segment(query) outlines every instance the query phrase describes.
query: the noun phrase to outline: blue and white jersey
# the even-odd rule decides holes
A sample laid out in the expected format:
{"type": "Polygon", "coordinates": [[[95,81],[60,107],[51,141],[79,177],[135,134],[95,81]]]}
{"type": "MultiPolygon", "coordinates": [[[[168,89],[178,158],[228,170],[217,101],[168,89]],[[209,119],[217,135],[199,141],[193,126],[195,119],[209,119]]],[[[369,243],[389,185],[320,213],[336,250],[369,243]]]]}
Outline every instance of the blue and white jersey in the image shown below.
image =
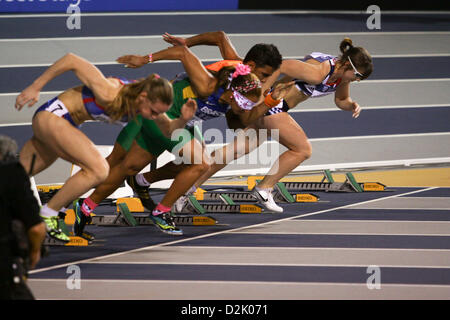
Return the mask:
{"type": "Polygon", "coordinates": [[[196,98],[197,106],[197,110],[193,118],[187,123],[186,127],[192,127],[196,122],[205,121],[215,118],[219,117],[224,116],[229,109],[231,105],[222,103],[219,100],[226,89],[220,88],[218,90],[206,98],[204,99],[196,98]]]}
{"type": "MultiPolygon", "coordinates": [[[[83,86],[82,91],[82,97],[84,105],[86,110],[93,119],[104,122],[110,123],[112,122],[104,107],[96,103],[95,97],[91,89],[86,86],[83,86]]],[[[128,116],[124,116],[123,118],[115,122],[116,123],[124,126],[128,124],[128,116]]],[[[134,82],[134,80],[131,81],[123,78],[116,78],[123,84],[128,84],[134,82]]]]}
{"type": "Polygon", "coordinates": [[[338,81],[332,83],[328,83],[328,80],[333,73],[335,68],[337,58],[338,57],[318,52],[314,52],[302,58],[302,61],[306,61],[310,59],[313,59],[319,62],[329,61],[330,65],[330,71],[321,84],[312,85],[300,80],[295,80],[296,87],[306,95],[312,97],[318,97],[330,94],[335,92],[337,88],[341,81],[339,78],[338,81]]]}

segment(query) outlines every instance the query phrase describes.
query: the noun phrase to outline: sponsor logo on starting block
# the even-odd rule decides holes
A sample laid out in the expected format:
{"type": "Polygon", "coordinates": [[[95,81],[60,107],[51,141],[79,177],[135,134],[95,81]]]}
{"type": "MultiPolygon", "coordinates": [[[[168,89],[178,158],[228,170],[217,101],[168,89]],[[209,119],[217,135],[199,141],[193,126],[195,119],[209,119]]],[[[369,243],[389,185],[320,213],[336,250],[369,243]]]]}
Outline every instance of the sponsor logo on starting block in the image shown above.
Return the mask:
{"type": "Polygon", "coordinates": [[[239,211],[242,213],[262,213],[262,208],[258,206],[250,204],[243,204],[239,206],[239,211]]]}
{"type": "Polygon", "coordinates": [[[386,186],[380,183],[376,182],[366,182],[364,183],[363,184],[363,190],[366,191],[385,191],[385,188],[386,186]]]}
{"type": "Polygon", "coordinates": [[[44,245],[51,246],[86,246],[90,245],[90,241],[81,237],[75,236],[69,236],[70,241],[67,243],[53,239],[49,237],[46,237],[44,241],[44,245]]]}
{"type": "Polygon", "coordinates": [[[296,202],[318,202],[319,198],[318,196],[311,194],[296,194],[295,197],[296,202]]]}
{"type": "Polygon", "coordinates": [[[87,246],[89,245],[89,241],[88,240],[81,237],[75,236],[69,236],[70,240],[69,243],[65,244],[67,246],[87,246]]]}

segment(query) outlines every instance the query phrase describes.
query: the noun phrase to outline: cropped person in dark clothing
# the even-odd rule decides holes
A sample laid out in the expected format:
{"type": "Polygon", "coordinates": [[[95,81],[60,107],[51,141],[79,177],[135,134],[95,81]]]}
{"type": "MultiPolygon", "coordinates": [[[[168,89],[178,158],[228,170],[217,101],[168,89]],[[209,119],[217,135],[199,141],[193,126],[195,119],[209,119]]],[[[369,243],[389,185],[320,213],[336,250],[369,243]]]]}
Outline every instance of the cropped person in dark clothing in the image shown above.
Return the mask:
{"type": "Polygon", "coordinates": [[[27,270],[35,267],[41,256],[41,246],[46,234],[45,225],[39,215],[39,205],[31,189],[29,177],[16,157],[17,146],[13,139],[5,136],[0,136],[0,299],[35,299],[26,284],[27,270]]]}

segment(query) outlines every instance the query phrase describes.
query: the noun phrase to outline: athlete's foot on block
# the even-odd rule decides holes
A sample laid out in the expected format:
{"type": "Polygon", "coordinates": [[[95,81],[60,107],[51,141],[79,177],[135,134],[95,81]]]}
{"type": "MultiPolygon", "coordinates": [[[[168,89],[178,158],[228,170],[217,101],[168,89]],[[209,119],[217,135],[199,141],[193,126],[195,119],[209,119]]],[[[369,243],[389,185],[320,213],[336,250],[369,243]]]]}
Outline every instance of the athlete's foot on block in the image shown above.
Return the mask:
{"type": "Polygon", "coordinates": [[[172,212],[175,213],[182,213],[183,210],[186,205],[187,205],[188,201],[188,196],[184,195],[185,196],[181,196],[175,203],[172,208],[172,212]]]}
{"type": "MultiPolygon", "coordinates": [[[[91,223],[92,219],[90,215],[88,216],[83,213],[81,209],[82,204],[83,200],[82,199],[78,199],[73,202],[73,209],[75,213],[75,222],[73,226],[73,232],[75,236],[83,237],[84,239],[84,229],[86,225],[87,224],[91,223]]],[[[90,237],[93,237],[92,233],[90,237]]]]}
{"type": "Polygon", "coordinates": [[[149,189],[148,187],[139,185],[136,180],[135,176],[128,176],[126,179],[127,184],[133,189],[134,193],[138,196],[141,201],[142,205],[148,210],[152,212],[156,206],[149,193],[149,189]]]}
{"type": "Polygon", "coordinates": [[[41,217],[46,225],[46,226],[47,233],[50,238],[66,243],[70,242],[70,238],[60,229],[59,228],[59,217],[57,216],[48,217],[44,216],[41,216],[41,217]]]}
{"type": "Polygon", "coordinates": [[[252,192],[257,198],[259,202],[263,207],[269,211],[278,213],[282,213],[283,212],[283,208],[277,205],[275,202],[271,191],[267,189],[257,189],[255,188],[252,192]]]}
{"type": "Polygon", "coordinates": [[[167,213],[161,213],[157,215],[153,215],[153,213],[150,214],[149,217],[158,228],[163,232],[167,234],[174,235],[183,235],[183,231],[175,226],[175,224],[171,216],[170,217],[170,212],[165,212],[167,213]]]}

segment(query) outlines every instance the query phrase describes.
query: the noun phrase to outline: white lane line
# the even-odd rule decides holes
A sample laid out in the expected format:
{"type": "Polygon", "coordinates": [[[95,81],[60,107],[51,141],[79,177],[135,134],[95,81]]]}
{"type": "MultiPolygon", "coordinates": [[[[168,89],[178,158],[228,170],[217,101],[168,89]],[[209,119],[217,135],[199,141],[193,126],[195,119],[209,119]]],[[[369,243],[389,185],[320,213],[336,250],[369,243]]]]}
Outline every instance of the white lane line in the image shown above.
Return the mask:
{"type": "MultiPolygon", "coordinates": [[[[226,33],[230,37],[275,37],[298,36],[310,36],[308,37],[325,36],[329,37],[332,36],[375,36],[408,35],[450,35],[450,31],[394,31],[390,32],[320,32],[298,33],[226,33]]],[[[97,40],[143,39],[141,40],[150,39],[162,39],[161,35],[131,35],[127,36],[97,36],[75,37],[52,37],[30,38],[1,38],[0,42],[30,42],[41,41],[45,42],[50,41],[74,41],[97,40]]],[[[174,36],[183,37],[191,37],[197,34],[174,34],[174,36]]]]}
{"type": "MultiPolygon", "coordinates": [[[[136,280],[128,279],[130,280],[112,279],[83,279],[82,282],[99,283],[132,283],[141,284],[139,283],[148,284],[164,284],[168,283],[177,284],[190,284],[194,285],[199,284],[215,284],[236,285],[240,285],[244,286],[250,284],[270,286],[282,285],[283,286],[309,285],[326,286],[332,285],[333,286],[353,286],[358,287],[360,286],[367,289],[367,283],[354,283],[332,282],[288,282],[266,281],[268,282],[260,281],[233,281],[201,280],[136,280]]],[[[450,288],[450,285],[420,284],[403,284],[383,283],[382,287],[416,287],[425,289],[428,288],[450,288]]],[[[33,278],[28,281],[39,282],[62,282],[66,283],[68,279],[45,279],[33,278]]]]}
{"type": "MultiPolygon", "coordinates": [[[[139,262],[125,262],[121,261],[117,262],[100,262],[93,261],[91,262],[86,262],[83,264],[102,265],[170,265],[181,265],[200,266],[204,265],[209,266],[244,266],[287,267],[334,267],[363,267],[367,268],[368,264],[361,263],[359,264],[321,263],[277,263],[251,263],[243,262],[235,263],[221,262],[217,263],[211,262],[149,262],[145,261],[139,262]]],[[[444,269],[450,269],[450,266],[439,266],[419,265],[381,264],[377,264],[377,266],[387,268],[387,267],[398,268],[407,268],[444,269]]]]}
{"type": "Polygon", "coordinates": [[[95,261],[108,258],[124,255],[130,253],[138,252],[155,248],[167,246],[186,242],[210,237],[218,235],[225,234],[260,226],[296,219],[302,217],[306,217],[316,215],[327,212],[348,208],[358,205],[370,203],[392,198],[423,192],[439,188],[437,187],[431,187],[428,188],[412,191],[382,198],[365,201],[319,211],[286,218],[248,226],[227,230],[211,233],[190,238],[177,240],[159,244],[136,249],[121,252],[77,261],[34,270],[33,270],[28,273],[33,274],[65,267],[75,264],[79,264],[91,261],[95,261]]]}
{"type": "MultiPolygon", "coordinates": [[[[188,16],[193,15],[265,15],[272,14],[283,15],[302,14],[306,15],[313,14],[318,14],[325,15],[323,14],[336,15],[348,14],[359,15],[369,15],[365,10],[343,10],[331,11],[323,10],[325,11],[315,10],[263,10],[259,11],[247,10],[236,10],[234,11],[174,11],[152,12],[118,12],[96,13],[83,13],[82,16],[91,16],[95,17],[108,16],[173,16],[184,15],[188,16]]],[[[45,14],[4,14],[0,15],[0,19],[23,18],[40,18],[63,17],[67,17],[69,14],[59,13],[49,13],[45,14]]],[[[435,15],[441,15],[450,14],[450,11],[411,11],[391,10],[393,11],[383,10],[383,14],[387,15],[391,14],[396,15],[414,15],[418,14],[435,15]]]]}
{"type": "MultiPolygon", "coordinates": [[[[450,78],[424,78],[422,79],[419,78],[415,79],[390,79],[368,80],[364,80],[364,82],[356,83],[353,85],[360,86],[368,84],[369,85],[375,83],[399,83],[422,82],[446,82],[450,81],[450,78]]],[[[21,93],[19,92],[6,92],[4,93],[0,93],[0,97],[16,96],[17,95],[21,93]]],[[[61,93],[63,91],[59,90],[61,91],[44,91],[39,93],[42,95],[46,94],[48,95],[52,95],[61,93]]],[[[446,104],[436,104],[439,106],[443,106],[444,107],[448,105],[446,104]]],[[[419,107],[423,105],[417,105],[419,107]]],[[[428,105],[424,105],[422,106],[426,106],[428,105]]],[[[377,107],[379,106],[375,106],[373,107],[377,107]]]]}
{"type": "MultiPolygon", "coordinates": [[[[444,107],[450,107],[450,104],[423,104],[421,105],[406,105],[384,106],[364,106],[363,105],[362,110],[373,110],[394,109],[425,108],[431,108],[435,107],[439,108],[444,107]]],[[[293,113],[302,112],[321,112],[338,111],[342,111],[342,110],[336,107],[332,108],[301,108],[301,106],[293,109],[289,110],[289,112],[295,112],[293,113]]]]}
{"type": "MultiPolygon", "coordinates": [[[[426,53],[422,54],[396,54],[372,55],[372,58],[406,58],[417,57],[421,58],[438,57],[450,57],[450,53],[439,53],[433,54],[426,53]]],[[[0,68],[9,68],[42,67],[48,67],[53,63],[40,63],[38,64],[8,64],[0,65],[0,68]]],[[[98,66],[107,65],[120,65],[115,61],[102,61],[100,62],[93,62],[91,63],[98,66]]],[[[206,62],[215,62],[223,59],[221,57],[217,57],[215,58],[201,59],[201,61],[206,62]]],[[[157,61],[154,63],[163,64],[170,64],[179,63],[179,61],[157,61]]],[[[284,59],[291,59],[296,60],[304,58],[304,56],[285,56],[284,59]]]]}

